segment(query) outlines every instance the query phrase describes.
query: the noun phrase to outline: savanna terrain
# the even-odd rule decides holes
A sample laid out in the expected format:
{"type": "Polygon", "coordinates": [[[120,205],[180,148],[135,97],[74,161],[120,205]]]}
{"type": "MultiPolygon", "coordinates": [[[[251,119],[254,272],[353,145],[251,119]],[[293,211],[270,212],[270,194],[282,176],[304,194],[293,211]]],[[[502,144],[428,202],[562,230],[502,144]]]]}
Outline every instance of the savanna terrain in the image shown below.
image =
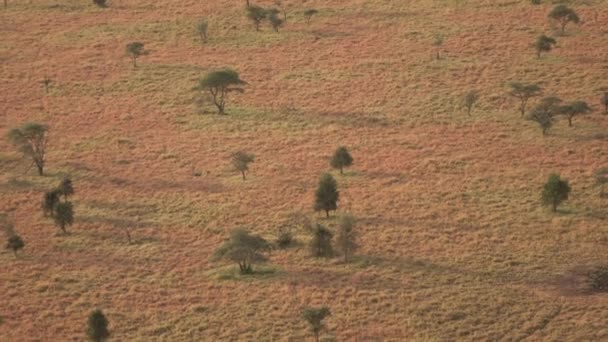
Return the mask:
{"type": "MultiPolygon", "coordinates": [[[[581,17],[581,25],[568,25],[565,35],[546,17],[554,3],[506,0],[321,0],[291,1],[286,24],[277,34],[265,23],[257,33],[245,15],[245,0],[113,0],[106,9],[81,0],[10,0],[0,15],[0,212],[6,213],[27,245],[16,258],[10,250],[0,251],[0,341],[84,341],[87,316],[94,308],[104,309],[114,341],[312,341],[312,336],[301,314],[303,307],[331,307],[323,339],[342,341],[554,340],[608,340],[608,295],[586,291],[585,272],[608,261],[608,199],[599,197],[592,172],[608,163],[608,117],[599,101],[608,82],[608,3],[603,1],[568,1],[581,17]],[[279,227],[291,224],[294,211],[333,229],[340,214],[349,213],[357,217],[358,249],[350,262],[312,258],[306,244],[311,236],[298,226],[296,247],[273,250],[256,275],[240,276],[234,263],[210,261],[214,251],[234,228],[244,227],[273,242],[279,227]],[[572,127],[560,119],[545,137],[536,123],[522,118],[507,85],[514,81],[539,83],[546,95],[589,102],[594,112],[575,118],[572,127]],[[8,130],[29,120],[50,125],[46,176],[39,176],[4,137],[8,130]],[[225,115],[218,115],[206,96],[193,88],[208,71],[230,66],[248,83],[243,94],[229,93],[225,115]],[[74,181],[74,223],[64,235],[40,211],[41,196],[67,175],[74,181]],[[339,210],[328,219],[313,210],[315,188],[322,172],[333,172],[340,190],[339,210]],[[573,186],[569,199],[554,213],[540,203],[541,188],[551,172],[559,173],[573,186]],[[355,163],[342,174],[329,168],[330,155],[340,145],[348,146],[355,163]],[[256,154],[246,180],[230,166],[230,154],[241,149],[256,154]],[[558,40],[556,49],[538,58],[531,44],[542,32],[558,40]],[[139,58],[135,68],[125,52],[126,43],[142,41],[149,53],[139,58]],[[462,96],[474,88],[481,97],[469,116],[462,107],[462,96]],[[209,41],[203,45],[195,27],[203,17],[209,21],[209,41]],[[303,12],[310,7],[319,11],[307,25],[303,12]],[[437,33],[446,37],[440,48],[432,44],[437,33]],[[124,228],[130,228],[134,243],[128,244],[124,228]],[[46,76],[52,81],[47,92],[41,82],[46,76]]],[[[273,1],[253,1],[269,8],[273,1]]]]}

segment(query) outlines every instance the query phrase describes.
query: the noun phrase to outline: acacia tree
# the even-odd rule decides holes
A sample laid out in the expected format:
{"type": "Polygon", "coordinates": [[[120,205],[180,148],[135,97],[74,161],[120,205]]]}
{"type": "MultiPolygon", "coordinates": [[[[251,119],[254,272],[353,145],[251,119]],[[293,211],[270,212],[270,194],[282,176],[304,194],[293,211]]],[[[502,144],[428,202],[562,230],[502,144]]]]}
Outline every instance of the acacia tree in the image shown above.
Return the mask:
{"type": "Polygon", "coordinates": [[[578,24],[580,23],[580,19],[575,11],[567,6],[562,4],[563,5],[558,5],[553,8],[549,14],[549,18],[550,18],[558,22],[561,26],[561,32],[564,34],[566,25],[571,22],[578,24]]]}
{"type": "Polygon", "coordinates": [[[350,215],[345,215],[340,218],[338,234],[336,239],[337,243],[338,250],[343,254],[345,263],[349,262],[349,255],[358,247],[356,242],[357,238],[356,233],[354,229],[356,221],[354,217],[350,215]]]}
{"type": "Polygon", "coordinates": [[[556,212],[559,204],[568,199],[569,194],[571,190],[567,180],[562,180],[558,174],[550,174],[548,180],[544,186],[541,196],[542,203],[545,205],[551,206],[553,212],[556,212]]]}
{"type": "Polygon", "coordinates": [[[315,193],[315,199],[314,210],[318,211],[322,210],[326,212],[326,215],[329,219],[329,211],[333,211],[337,210],[337,203],[339,200],[339,192],[337,189],[337,183],[333,176],[328,173],[326,173],[321,176],[317,189],[315,193]]]}
{"type": "Polygon", "coordinates": [[[561,103],[561,99],[551,96],[552,97],[547,97],[541,100],[541,102],[529,113],[528,118],[529,120],[534,121],[538,123],[542,130],[543,136],[547,135],[548,131],[552,126],[554,122],[554,117],[560,113],[559,103],[561,103]]]}
{"type": "Polygon", "coordinates": [[[608,167],[602,167],[595,171],[594,175],[595,177],[596,183],[600,188],[600,197],[604,197],[605,195],[604,188],[607,183],[608,185],[608,167]]]}
{"type": "Polygon", "coordinates": [[[313,16],[317,14],[318,14],[318,10],[314,9],[309,9],[304,12],[304,16],[306,20],[307,24],[310,24],[310,22],[313,16]]]}
{"type": "Polygon", "coordinates": [[[472,109],[479,99],[479,95],[478,91],[474,90],[471,90],[465,94],[463,101],[463,103],[467,111],[468,116],[472,115],[471,114],[472,109]]]}
{"type": "Polygon", "coordinates": [[[246,178],[246,173],[248,170],[248,165],[254,161],[255,157],[254,155],[243,151],[239,151],[231,154],[231,162],[234,167],[237,171],[241,172],[243,180],[247,179],[246,178]]]}
{"type": "Polygon", "coordinates": [[[253,273],[252,265],[256,262],[263,262],[267,260],[267,258],[262,252],[270,250],[271,245],[264,239],[258,235],[250,234],[246,229],[237,229],[231,232],[229,240],[225,241],[215,252],[213,256],[213,260],[228,260],[237,263],[241,274],[249,274],[253,273]]]}
{"type": "Polygon", "coordinates": [[[108,321],[107,319],[101,310],[97,309],[90,314],[88,320],[87,329],[86,333],[89,340],[96,342],[102,342],[106,340],[110,337],[110,333],[108,329],[108,321]]]}
{"type": "Polygon", "coordinates": [[[315,341],[319,342],[319,339],[321,331],[326,328],[325,324],[322,322],[325,318],[331,315],[330,309],[327,307],[322,307],[320,308],[305,308],[302,314],[303,319],[309,324],[310,328],[313,333],[315,337],[315,341]]]}
{"type": "Polygon", "coordinates": [[[132,58],[134,68],[135,67],[137,67],[137,62],[136,64],[137,58],[138,58],[143,55],[147,54],[147,53],[144,49],[144,44],[140,42],[131,42],[126,45],[126,51],[128,55],[132,58]]]}
{"type": "Polygon", "coordinates": [[[310,246],[311,254],[316,257],[322,257],[329,258],[333,256],[333,247],[332,245],[333,233],[324,226],[318,223],[312,230],[312,238],[310,242],[310,246]]]}
{"type": "Polygon", "coordinates": [[[569,125],[571,128],[573,118],[578,115],[585,114],[591,112],[591,108],[586,102],[582,101],[576,101],[560,107],[560,114],[565,115],[568,120],[569,125]]]}
{"type": "Polygon", "coordinates": [[[37,168],[39,175],[43,176],[44,172],[46,150],[48,139],[48,135],[49,127],[45,124],[33,122],[23,124],[21,127],[11,129],[8,134],[8,139],[13,146],[27,158],[31,158],[33,163],[37,168]]]}
{"type": "Polygon", "coordinates": [[[340,174],[343,174],[344,167],[348,167],[352,165],[353,159],[346,147],[340,146],[334,153],[331,159],[330,163],[331,167],[335,168],[340,170],[340,174]]]}
{"type": "Polygon", "coordinates": [[[519,99],[520,103],[519,109],[522,117],[525,115],[527,104],[529,99],[533,97],[539,96],[541,93],[541,88],[536,84],[525,84],[517,82],[513,82],[509,84],[511,88],[509,95],[510,95],[519,99]]]}
{"type": "Polygon", "coordinates": [[[19,235],[15,234],[12,234],[8,239],[7,243],[6,248],[12,250],[15,256],[16,258],[17,256],[17,251],[21,250],[25,245],[24,241],[23,240],[19,235]]]}
{"type": "Polygon", "coordinates": [[[271,9],[269,10],[268,11],[268,19],[274,31],[278,33],[280,28],[284,25],[284,20],[277,15],[281,12],[277,9],[271,9]]]}
{"type": "Polygon", "coordinates": [[[267,10],[259,6],[248,6],[247,9],[247,17],[252,23],[257,31],[259,31],[260,26],[262,22],[266,18],[268,14],[267,10]]]}
{"type": "Polygon", "coordinates": [[[248,83],[240,79],[239,75],[236,71],[229,69],[223,69],[210,72],[203,78],[199,82],[198,90],[208,91],[211,94],[213,103],[218,108],[218,114],[225,114],[224,110],[227,94],[231,92],[236,92],[243,93],[244,89],[240,87],[248,83]]]}
{"type": "Polygon", "coordinates": [[[540,58],[542,52],[550,52],[557,43],[555,39],[551,37],[549,37],[545,35],[540,35],[537,39],[534,45],[535,48],[537,52],[537,58],[540,58]]]}

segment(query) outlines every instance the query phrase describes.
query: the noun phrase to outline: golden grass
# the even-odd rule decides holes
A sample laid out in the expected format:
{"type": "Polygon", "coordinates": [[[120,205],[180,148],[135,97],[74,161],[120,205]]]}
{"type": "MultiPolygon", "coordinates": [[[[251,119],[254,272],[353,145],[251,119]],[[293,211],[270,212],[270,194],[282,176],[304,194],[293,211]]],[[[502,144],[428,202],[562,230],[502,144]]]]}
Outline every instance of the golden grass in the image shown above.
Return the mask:
{"type": "Polygon", "coordinates": [[[538,34],[555,30],[545,19],[550,5],[532,6],[526,1],[331,1],[309,0],[305,6],[321,10],[308,26],[301,18],[303,8],[295,7],[285,28],[278,35],[266,27],[257,34],[243,16],[242,1],[123,1],[104,10],[76,1],[11,2],[0,14],[2,132],[26,120],[44,121],[52,125],[47,177],[36,177],[2,139],[0,145],[0,211],[8,212],[27,245],[17,260],[8,251],[0,253],[0,340],[82,340],[88,312],[99,307],[107,314],[114,340],[210,340],[300,341],[311,337],[299,314],[304,306],[328,305],[332,311],[325,337],[341,341],[466,340],[606,340],[607,298],[582,292],[582,275],[588,267],[605,261],[607,200],[599,198],[591,175],[596,168],[608,165],[607,140],[608,116],[601,115],[598,101],[605,83],[607,4],[572,1],[585,23],[568,27],[568,36],[558,37],[559,48],[537,61],[529,45],[538,34]],[[334,229],[336,221],[311,212],[314,189],[332,151],[339,145],[348,146],[356,161],[343,177],[335,173],[341,192],[340,212],[350,212],[358,218],[361,248],[351,264],[309,258],[306,232],[298,231],[299,246],[272,252],[264,275],[242,278],[231,265],[209,262],[210,256],[232,228],[244,226],[272,240],[289,213],[299,210],[334,229]],[[520,118],[514,100],[505,95],[509,81],[541,82],[546,94],[588,101],[597,109],[591,115],[575,119],[572,129],[561,120],[545,139],[536,125],[520,118]],[[226,116],[215,116],[209,103],[199,106],[193,86],[206,71],[222,67],[234,67],[250,85],[244,95],[230,94],[226,116]],[[41,193],[55,185],[66,173],[74,177],[76,222],[65,237],[38,213],[41,193]],[[539,206],[539,190],[549,172],[560,172],[574,187],[571,198],[556,215],[539,206]],[[251,151],[257,157],[245,182],[229,167],[229,154],[237,150],[251,151]],[[126,42],[142,41],[152,53],[139,59],[136,70],[123,52],[126,42]],[[469,118],[461,107],[461,97],[470,89],[479,89],[482,99],[469,118]],[[209,19],[211,39],[207,46],[200,43],[193,26],[201,18],[209,19]],[[437,32],[446,35],[441,60],[435,60],[432,39],[437,32]],[[48,95],[40,82],[47,75],[54,81],[48,95]],[[128,245],[123,227],[131,227],[134,243],[128,245]]]}

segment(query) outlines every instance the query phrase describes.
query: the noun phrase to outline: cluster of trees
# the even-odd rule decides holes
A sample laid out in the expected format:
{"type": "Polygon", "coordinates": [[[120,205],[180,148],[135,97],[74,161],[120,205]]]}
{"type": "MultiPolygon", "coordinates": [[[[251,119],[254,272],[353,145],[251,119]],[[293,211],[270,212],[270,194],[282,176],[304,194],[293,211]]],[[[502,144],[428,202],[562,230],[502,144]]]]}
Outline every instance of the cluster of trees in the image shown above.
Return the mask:
{"type": "MultiPolygon", "coordinates": [[[[592,108],[584,101],[574,101],[564,104],[562,100],[555,96],[548,96],[540,100],[539,103],[528,112],[528,119],[538,123],[542,130],[543,135],[547,134],[549,130],[553,125],[557,117],[562,116],[567,119],[569,126],[572,126],[573,119],[577,116],[591,112],[592,108]]],[[[523,118],[526,113],[529,100],[542,94],[542,88],[537,84],[526,84],[518,82],[512,82],[510,85],[510,90],[509,94],[519,100],[519,110],[523,118]]]]}
{"type": "Polygon", "coordinates": [[[43,197],[42,206],[43,215],[52,219],[57,227],[65,234],[67,234],[67,226],[73,225],[74,215],[74,211],[72,203],[67,199],[75,192],[70,178],[64,178],[56,188],[46,192],[43,197]]]}
{"type": "MultiPolygon", "coordinates": [[[[561,4],[554,7],[550,12],[548,16],[549,18],[560,25],[561,29],[561,34],[564,36],[566,27],[569,23],[580,24],[580,19],[576,12],[572,9],[565,5],[561,4]]],[[[543,52],[548,53],[558,44],[555,38],[541,34],[536,40],[533,45],[535,49],[537,54],[537,58],[540,58],[543,52]]]]}

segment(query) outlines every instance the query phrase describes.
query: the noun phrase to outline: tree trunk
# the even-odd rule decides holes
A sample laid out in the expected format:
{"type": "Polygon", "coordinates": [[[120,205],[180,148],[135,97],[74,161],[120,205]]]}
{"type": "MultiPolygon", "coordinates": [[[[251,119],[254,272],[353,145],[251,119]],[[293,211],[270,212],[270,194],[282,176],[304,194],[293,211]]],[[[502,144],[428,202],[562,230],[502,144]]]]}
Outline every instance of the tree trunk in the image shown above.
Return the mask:
{"type": "Polygon", "coordinates": [[[137,66],[136,61],[136,57],[133,57],[133,65],[136,69],[137,66]]]}
{"type": "Polygon", "coordinates": [[[521,115],[522,118],[525,114],[526,105],[526,101],[522,99],[520,107],[521,115]]]}
{"type": "Polygon", "coordinates": [[[440,54],[439,50],[437,50],[436,55],[436,60],[439,60],[440,58],[440,54]]]}
{"type": "Polygon", "coordinates": [[[241,171],[243,180],[247,180],[246,179],[245,171],[241,171]]]}
{"type": "Polygon", "coordinates": [[[564,34],[565,32],[565,27],[567,23],[568,22],[563,22],[561,26],[561,33],[564,34]]]}
{"type": "Polygon", "coordinates": [[[64,234],[67,234],[67,230],[65,228],[65,223],[61,223],[60,228],[64,234]]]}
{"type": "Polygon", "coordinates": [[[557,200],[554,200],[553,203],[553,212],[556,212],[557,211],[557,207],[558,205],[557,200]]]}
{"type": "Polygon", "coordinates": [[[326,212],[326,217],[329,218],[329,210],[325,210],[326,212]]]}
{"type": "Polygon", "coordinates": [[[348,252],[346,248],[344,251],[344,262],[347,263],[348,263],[348,252]]]}
{"type": "Polygon", "coordinates": [[[246,6],[249,7],[250,7],[250,1],[248,0],[246,0],[246,6]]]}
{"type": "Polygon", "coordinates": [[[128,243],[131,244],[132,244],[131,234],[130,233],[127,227],[125,230],[125,234],[126,233],[128,239],[128,243]]]}
{"type": "Polygon", "coordinates": [[[36,163],[37,169],[40,176],[43,176],[44,174],[43,165],[39,164],[41,163],[36,163]]]}
{"type": "Polygon", "coordinates": [[[315,342],[319,342],[319,332],[315,332],[315,342]]]}
{"type": "Polygon", "coordinates": [[[568,117],[569,127],[572,127],[572,117],[568,117]]]}
{"type": "Polygon", "coordinates": [[[13,249],[14,255],[16,259],[18,257],[17,252],[17,250],[15,249],[13,249]]]}
{"type": "Polygon", "coordinates": [[[343,166],[341,166],[340,169],[340,174],[343,175],[343,166]]]}
{"type": "Polygon", "coordinates": [[[540,59],[541,55],[541,51],[539,50],[537,50],[537,59],[540,59]]]}

